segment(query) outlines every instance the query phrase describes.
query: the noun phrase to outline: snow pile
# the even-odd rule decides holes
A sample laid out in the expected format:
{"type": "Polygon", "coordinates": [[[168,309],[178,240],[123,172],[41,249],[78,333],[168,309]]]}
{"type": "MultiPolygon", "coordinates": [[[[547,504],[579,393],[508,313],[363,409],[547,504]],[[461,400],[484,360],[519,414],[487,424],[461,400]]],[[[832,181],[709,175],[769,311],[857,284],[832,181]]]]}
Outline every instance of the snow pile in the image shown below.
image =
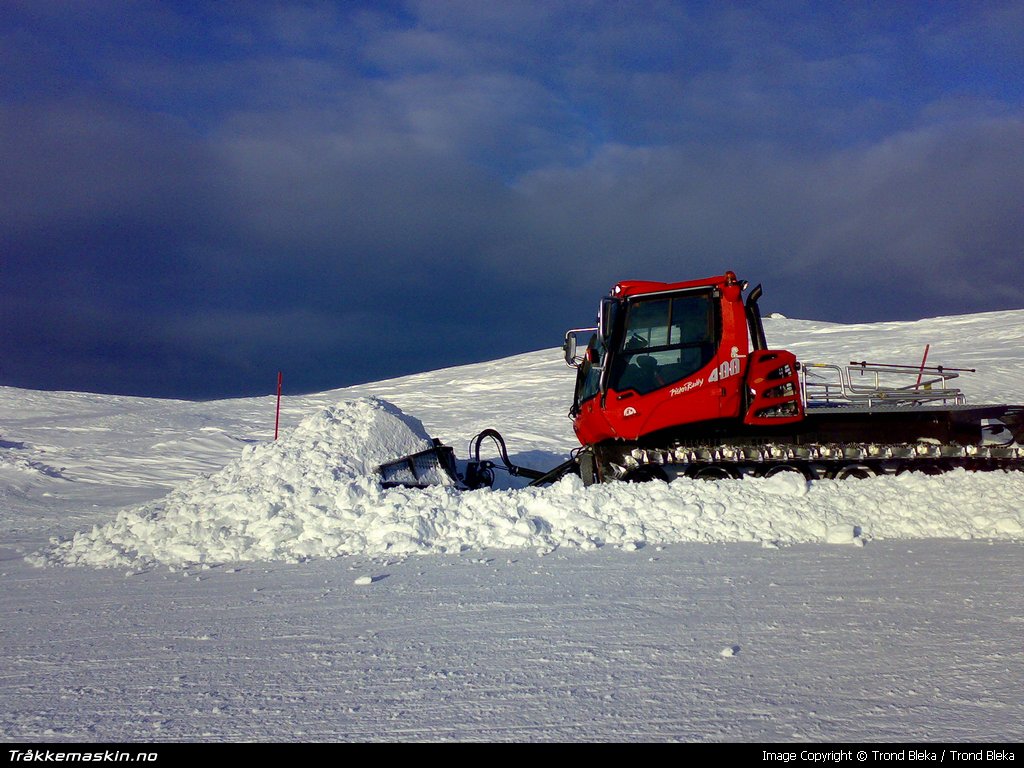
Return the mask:
{"type": "Polygon", "coordinates": [[[806,482],[798,476],[710,482],[679,479],[672,483],[612,484],[585,488],[577,477],[567,477],[550,488],[463,492],[439,486],[424,490],[382,489],[372,470],[377,464],[431,445],[422,425],[387,402],[368,397],[329,408],[306,420],[285,440],[247,448],[241,457],[219,472],[189,482],[158,502],[120,513],[112,523],[80,533],[31,558],[36,565],[138,566],[155,563],[179,564],[266,560],[294,561],[351,554],[378,556],[455,552],[470,549],[591,549],[608,545],[631,549],[674,542],[755,542],[767,547],[812,542],[860,544],[871,538],[983,538],[1024,540],[1024,473],[970,473],[960,470],[937,478],[912,474],[863,480],[806,482]]]}
{"type": "Polygon", "coordinates": [[[380,490],[373,470],[383,462],[430,447],[432,443],[421,423],[384,400],[364,398],[324,409],[303,421],[288,437],[275,442],[246,447],[241,456],[216,473],[187,482],[157,502],[119,513],[113,523],[74,535],[71,540],[60,543],[43,559],[68,564],[119,565],[156,560],[170,563],[267,559],[289,559],[342,549],[347,514],[357,507],[360,497],[380,490]]]}

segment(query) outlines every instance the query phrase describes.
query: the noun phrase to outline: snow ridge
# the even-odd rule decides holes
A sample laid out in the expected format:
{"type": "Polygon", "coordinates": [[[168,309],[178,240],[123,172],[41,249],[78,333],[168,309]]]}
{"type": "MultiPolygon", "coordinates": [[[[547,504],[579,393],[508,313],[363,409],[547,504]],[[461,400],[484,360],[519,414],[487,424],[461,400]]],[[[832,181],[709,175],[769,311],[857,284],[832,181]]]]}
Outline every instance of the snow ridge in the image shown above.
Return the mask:
{"type": "Polygon", "coordinates": [[[671,483],[613,484],[585,488],[577,477],[568,477],[551,487],[463,492],[440,486],[424,490],[382,489],[372,470],[382,462],[429,447],[430,441],[421,423],[386,401],[370,397],[340,403],[310,416],[283,440],[246,447],[241,456],[218,472],[187,482],[159,501],[120,512],[111,523],[78,534],[28,558],[33,564],[131,567],[266,560],[292,561],[346,555],[384,556],[456,552],[465,550],[534,548],[544,553],[560,547],[583,549],[614,546],[632,550],[677,542],[754,542],[768,547],[814,542],[861,544],[873,538],[976,538],[1024,540],[1024,512],[1015,501],[1024,497],[1024,473],[969,473],[959,470],[937,478],[910,474],[864,480],[807,482],[798,476],[710,482],[680,479],[671,483]]]}

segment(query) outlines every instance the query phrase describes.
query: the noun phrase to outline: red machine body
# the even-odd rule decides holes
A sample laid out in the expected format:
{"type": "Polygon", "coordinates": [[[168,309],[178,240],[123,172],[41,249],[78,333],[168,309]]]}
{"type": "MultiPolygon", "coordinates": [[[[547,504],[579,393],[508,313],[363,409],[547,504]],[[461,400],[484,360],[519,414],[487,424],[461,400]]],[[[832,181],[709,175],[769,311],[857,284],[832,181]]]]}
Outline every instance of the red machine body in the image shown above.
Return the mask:
{"type": "Polygon", "coordinates": [[[780,350],[767,350],[756,301],[759,287],[743,302],[744,286],[732,272],[705,279],[673,283],[626,281],[618,283],[602,303],[599,324],[580,363],[572,414],[576,434],[582,445],[594,445],[610,440],[640,441],[667,433],[704,432],[735,423],[750,427],[789,424],[804,418],[794,354],[780,350]]]}

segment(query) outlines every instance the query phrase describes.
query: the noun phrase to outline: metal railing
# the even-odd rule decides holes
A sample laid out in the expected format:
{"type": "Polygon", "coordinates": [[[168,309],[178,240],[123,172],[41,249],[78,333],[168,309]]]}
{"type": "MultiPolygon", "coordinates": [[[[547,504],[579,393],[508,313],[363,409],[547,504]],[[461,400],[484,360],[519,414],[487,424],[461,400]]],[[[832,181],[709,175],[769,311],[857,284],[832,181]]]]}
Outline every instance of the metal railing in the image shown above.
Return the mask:
{"type": "Polygon", "coordinates": [[[809,406],[862,404],[870,406],[939,403],[966,404],[966,398],[960,389],[948,385],[951,380],[959,377],[959,372],[973,369],[951,369],[940,366],[930,367],[852,362],[846,366],[824,363],[802,363],[801,387],[804,403],[809,406]]]}

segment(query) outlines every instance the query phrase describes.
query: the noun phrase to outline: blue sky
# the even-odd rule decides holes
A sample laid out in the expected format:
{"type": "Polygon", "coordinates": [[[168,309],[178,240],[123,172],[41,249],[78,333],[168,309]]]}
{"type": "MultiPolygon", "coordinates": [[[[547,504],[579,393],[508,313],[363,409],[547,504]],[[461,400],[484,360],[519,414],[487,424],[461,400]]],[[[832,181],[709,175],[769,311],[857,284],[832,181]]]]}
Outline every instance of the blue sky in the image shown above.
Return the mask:
{"type": "Polygon", "coordinates": [[[283,369],[287,391],[311,391],[558,345],[565,328],[591,323],[599,298],[619,279],[681,280],[733,271],[766,287],[762,308],[808,319],[854,322],[1024,308],[1024,2],[690,2],[66,3],[4,0],[0,32],[0,384],[194,398],[270,392],[283,369]]]}

